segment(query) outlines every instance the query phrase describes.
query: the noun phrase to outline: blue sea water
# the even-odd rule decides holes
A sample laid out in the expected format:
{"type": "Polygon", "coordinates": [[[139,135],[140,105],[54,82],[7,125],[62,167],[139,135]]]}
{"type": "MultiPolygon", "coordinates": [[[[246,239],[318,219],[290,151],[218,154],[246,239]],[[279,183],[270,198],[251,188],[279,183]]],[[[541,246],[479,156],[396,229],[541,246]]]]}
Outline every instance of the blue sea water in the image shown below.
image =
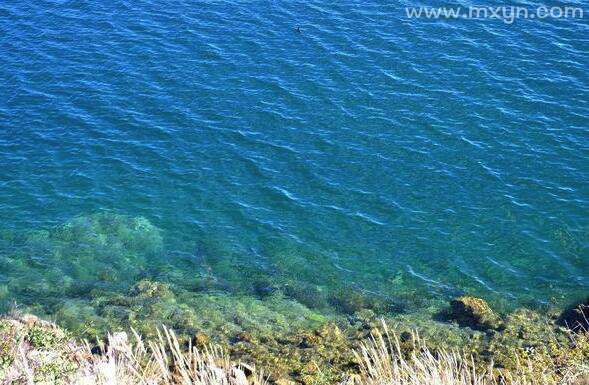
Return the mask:
{"type": "MultiPolygon", "coordinates": [[[[210,277],[216,289],[255,295],[298,283],[311,293],[347,290],[412,306],[418,296],[445,300],[461,293],[478,295],[507,306],[536,306],[553,302],[564,304],[589,294],[589,11],[583,19],[516,20],[512,25],[498,20],[418,20],[406,18],[407,1],[309,1],[3,0],[0,5],[0,301],[6,309],[13,301],[28,306],[43,305],[49,296],[84,298],[89,295],[81,284],[125,290],[145,275],[190,288],[195,277],[210,277]]],[[[466,0],[444,4],[465,7],[474,3],[466,0]]]]}

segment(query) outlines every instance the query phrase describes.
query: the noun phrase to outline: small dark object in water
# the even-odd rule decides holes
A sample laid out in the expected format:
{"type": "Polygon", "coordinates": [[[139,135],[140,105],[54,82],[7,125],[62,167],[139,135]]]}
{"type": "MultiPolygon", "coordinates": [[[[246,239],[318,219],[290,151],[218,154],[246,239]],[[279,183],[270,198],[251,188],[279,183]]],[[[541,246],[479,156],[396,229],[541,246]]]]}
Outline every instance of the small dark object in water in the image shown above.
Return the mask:
{"type": "Polygon", "coordinates": [[[295,29],[295,32],[300,33],[301,33],[300,25],[299,27],[298,25],[295,29]]]}

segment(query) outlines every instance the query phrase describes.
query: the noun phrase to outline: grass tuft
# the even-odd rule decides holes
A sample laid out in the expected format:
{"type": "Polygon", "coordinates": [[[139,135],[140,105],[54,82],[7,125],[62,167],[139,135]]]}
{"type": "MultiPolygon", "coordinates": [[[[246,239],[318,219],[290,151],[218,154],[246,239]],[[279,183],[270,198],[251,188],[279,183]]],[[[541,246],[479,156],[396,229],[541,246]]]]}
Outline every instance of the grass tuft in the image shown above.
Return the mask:
{"type": "MultiPolygon", "coordinates": [[[[517,370],[503,373],[501,370],[493,369],[493,363],[487,368],[480,368],[472,357],[455,351],[438,350],[434,352],[429,349],[416,333],[412,337],[413,347],[408,354],[403,348],[398,337],[390,334],[385,323],[383,321],[383,332],[375,331],[367,342],[363,343],[360,349],[355,353],[360,365],[360,375],[350,377],[347,381],[347,385],[582,385],[589,384],[589,363],[585,365],[574,364],[567,367],[559,368],[558,373],[540,373],[532,370],[533,366],[530,360],[518,364],[517,370]]],[[[585,341],[584,335],[579,341],[585,341]]]]}

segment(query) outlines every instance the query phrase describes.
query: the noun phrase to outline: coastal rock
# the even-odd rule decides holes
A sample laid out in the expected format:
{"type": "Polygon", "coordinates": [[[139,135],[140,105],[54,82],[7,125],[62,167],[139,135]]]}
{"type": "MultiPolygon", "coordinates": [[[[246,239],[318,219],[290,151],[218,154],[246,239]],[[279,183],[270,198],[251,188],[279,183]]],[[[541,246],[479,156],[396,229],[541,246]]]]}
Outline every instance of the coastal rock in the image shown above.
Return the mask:
{"type": "Polygon", "coordinates": [[[580,330],[584,331],[589,330],[589,297],[584,302],[570,307],[564,311],[562,313],[558,319],[558,324],[566,327],[574,331],[578,331],[580,330]]]}
{"type": "Polygon", "coordinates": [[[448,315],[450,319],[457,322],[460,326],[464,326],[479,330],[498,329],[502,327],[502,322],[499,316],[496,315],[487,303],[487,302],[479,298],[467,296],[462,296],[451,301],[449,313],[448,315]]]}

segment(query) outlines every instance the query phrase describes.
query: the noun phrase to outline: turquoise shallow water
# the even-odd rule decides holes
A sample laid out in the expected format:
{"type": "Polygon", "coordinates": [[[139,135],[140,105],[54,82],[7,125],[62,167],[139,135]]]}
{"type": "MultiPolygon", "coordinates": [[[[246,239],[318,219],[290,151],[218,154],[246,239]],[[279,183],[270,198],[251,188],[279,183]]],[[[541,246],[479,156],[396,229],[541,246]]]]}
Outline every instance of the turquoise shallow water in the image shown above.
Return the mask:
{"type": "Polygon", "coordinates": [[[92,300],[92,288],[124,292],[140,278],[149,277],[193,290],[249,294],[262,297],[277,290],[312,307],[351,310],[332,293],[354,293],[393,305],[384,308],[394,312],[419,306],[422,298],[444,299],[463,293],[479,295],[506,306],[566,303],[589,293],[589,38],[588,20],[520,20],[509,26],[498,20],[423,21],[405,18],[405,2],[191,2],[193,1],[2,1],[0,7],[0,303],[4,310],[14,302],[52,313],[65,301],[92,300]]]}

